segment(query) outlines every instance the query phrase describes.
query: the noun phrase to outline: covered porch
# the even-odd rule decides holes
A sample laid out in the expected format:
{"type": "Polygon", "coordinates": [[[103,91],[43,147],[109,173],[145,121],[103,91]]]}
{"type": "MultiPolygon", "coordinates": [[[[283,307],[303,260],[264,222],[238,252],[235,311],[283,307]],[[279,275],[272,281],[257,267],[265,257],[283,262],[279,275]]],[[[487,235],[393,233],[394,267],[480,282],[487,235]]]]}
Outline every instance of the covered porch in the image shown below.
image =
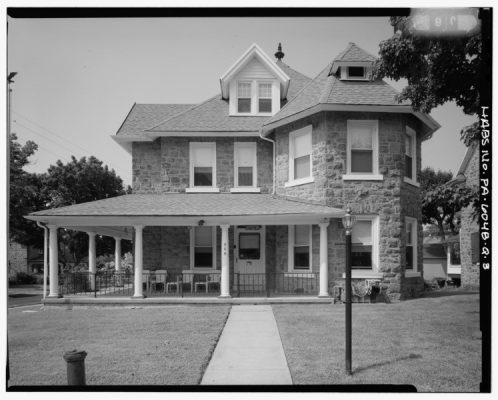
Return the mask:
{"type": "MultiPolygon", "coordinates": [[[[172,193],[168,194],[145,194],[129,195],[34,213],[26,217],[46,226],[50,277],[49,298],[72,297],[133,299],[170,298],[184,299],[206,297],[221,299],[236,297],[272,297],[300,295],[329,298],[329,227],[331,222],[337,224],[344,213],[341,209],[280,198],[265,194],[199,194],[172,193]],[[60,227],[87,232],[89,239],[89,271],[58,276],[57,231],[60,227]],[[279,231],[288,230],[289,241],[297,226],[309,226],[309,251],[304,258],[296,242],[296,253],[292,253],[290,244],[287,263],[296,256],[296,268],[280,270],[275,267],[277,257],[268,254],[279,231]],[[108,235],[115,238],[115,267],[113,271],[96,271],[95,235],[108,235]],[[134,270],[123,270],[120,264],[122,239],[133,240],[134,270]],[[154,232],[161,232],[159,241],[164,251],[159,258],[152,258],[153,251],[154,232]],[[207,241],[208,231],[212,232],[212,241],[207,241]],[[187,249],[188,253],[183,250],[183,258],[177,249],[187,249]],[[311,236],[316,236],[312,249],[311,236]],[[308,256],[309,266],[305,266],[308,256]]],[[[300,235],[296,228],[295,237],[300,235]]]]}

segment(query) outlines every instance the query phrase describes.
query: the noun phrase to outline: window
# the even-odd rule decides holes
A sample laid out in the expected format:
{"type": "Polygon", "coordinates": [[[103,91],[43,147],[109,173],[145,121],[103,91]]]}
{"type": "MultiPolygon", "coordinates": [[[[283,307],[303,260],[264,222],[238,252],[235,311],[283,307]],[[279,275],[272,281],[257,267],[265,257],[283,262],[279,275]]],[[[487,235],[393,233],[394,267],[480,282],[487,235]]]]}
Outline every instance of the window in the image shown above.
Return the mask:
{"type": "Polygon", "coordinates": [[[211,142],[207,143],[191,142],[190,145],[190,188],[199,190],[191,190],[187,189],[187,192],[192,191],[219,191],[216,187],[216,144],[211,142]]]}
{"type": "Polygon", "coordinates": [[[356,79],[354,78],[361,79],[365,79],[365,67],[347,67],[348,71],[348,78],[351,79],[356,79]]]}
{"type": "Polygon", "coordinates": [[[405,181],[411,183],[416,183],[416,135],[415,131],[408,127],[407,127],[404,135],[405,149],[405,181]]]}
{"type": "Polygon", "coordinates": [[[347,175],[343,176],[343,179],[356,179],[379,180],[383,179],[382,175],[378,175],[378,121],[374,120],[348,120],[347,125],[347,175]]]}
{"type": "Polygon", "coordinates": [[[406,237],[405,235],[406,242],[405,246],[406,250],[406,265],[405,267],[407,272],[417,272],[417,237],[418,233],[417,228],[417,221],[415,218],[407,217],[405,219],[405,223],[406,237]]]}
{"type": "Polygon", "coordinates": [[[259,83],[258,88],[258,113],[272,113],[272,83],[259,83]]]}
{"type": "Polygon", "coordinates": [[[290,186],[298,184],[308,183],[313,181],[312,176],[312,127],[311,125],[289,133],[289,181],[285,186],[290,186]]]}
{"type": "Polygon", "coordinates": [[[360,220],[355,223],[352,232],[352,257],[351,264],[353,269],[372,269],[373,262],[372,257],[373,244],[372,225],[372,221],[366,220],[360,220]]]}
{"type": "Polygon", "coordinates": [[[251,113],[251,101],[252,93],[251,82],[238,82],[237,89],[237,109],[238,113],[251,113]]]}
{"type": "Polygon", "coordinates": [[[459,242],[455,242],[453,243],[449,243],[450,249],[450,264],[453,265],[459,265],[461,264],[460,253],[460,244],[459,242]]]}
{"type": "Polygon", "coordinates": [[[475,232],[471,233],[471,261],[474,265],[480,262],[480,239],[479,232],[475,232]]]}
{"type": "Polygon", "coordinates": [[[255,188],[257,185],[257,162],[256,143],[253,142],[249,143],[244,143],[236,142],[234,145],[234,162],[235,168],[234,175],[235,187],[240,188],[255,188]]]}
{"type": "Polygon", "coordinates": [[[256,233],[239,233],[239,258],[245,260],[258,260],[261,258],[260,239],[260,232],[256,233]]]}
{"type": "Polygon", "coordinates": [[[311,225],[291,225],[289,228],[289,271],[311,271],[311,253],[312,255],[311,247],[311,225]]]}
{"type": "Polygon", "coordinates": [[[215,268],[215,227],[201,226],[199,227],[193,227],[191,232],[191,267],[196,268],[215,268]]]}

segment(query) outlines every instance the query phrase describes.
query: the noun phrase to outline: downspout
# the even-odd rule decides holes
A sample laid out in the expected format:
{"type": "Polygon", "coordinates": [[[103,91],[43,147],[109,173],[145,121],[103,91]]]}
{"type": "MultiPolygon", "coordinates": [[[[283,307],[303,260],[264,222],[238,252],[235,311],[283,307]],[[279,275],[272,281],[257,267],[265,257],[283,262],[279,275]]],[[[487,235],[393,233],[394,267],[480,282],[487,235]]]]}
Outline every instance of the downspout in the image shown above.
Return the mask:
{"type": "Polygon", "coordinates": [[[273,147],[273,184],[272,195],[275,195],[276,183],[276,143],[274,140],[267,138],[262,135],[262,130],[260,130],[259,133],[259,137],[264,140],[272,143],[273,147]]]}
{"type": "Polygon", "coordinates": [[[36,221],[37,226],[44,229],[44,247],[43,251],[44,259],[44,266],[43,287],[43,299],[47,298],[46,297],[47,288],[48,266],[47,258],[48,254],[48,230],[47,226],[44,225],[38,221],[36,221]]]}

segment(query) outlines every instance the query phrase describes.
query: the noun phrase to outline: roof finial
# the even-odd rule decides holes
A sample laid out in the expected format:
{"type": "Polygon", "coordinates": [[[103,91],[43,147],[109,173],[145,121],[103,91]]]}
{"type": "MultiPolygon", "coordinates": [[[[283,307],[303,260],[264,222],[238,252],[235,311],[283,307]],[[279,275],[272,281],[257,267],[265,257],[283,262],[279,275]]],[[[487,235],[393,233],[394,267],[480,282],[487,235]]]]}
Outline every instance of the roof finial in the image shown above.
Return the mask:
{"type": "Polygon", "coordinates": [[[280,42],[278,46],[278,51],[274,54],[276,58],[280,61],[282,60],[285,54],[282,51],[282,46],[280,42]]]}

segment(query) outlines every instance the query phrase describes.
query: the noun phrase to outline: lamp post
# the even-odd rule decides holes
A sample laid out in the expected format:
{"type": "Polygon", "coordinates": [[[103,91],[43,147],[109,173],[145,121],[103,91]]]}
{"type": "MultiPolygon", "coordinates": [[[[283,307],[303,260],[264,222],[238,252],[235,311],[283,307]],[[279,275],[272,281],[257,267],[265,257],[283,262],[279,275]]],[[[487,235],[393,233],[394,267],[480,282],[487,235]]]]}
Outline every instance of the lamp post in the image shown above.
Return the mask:
{"type": "Polygon", "coordinates": [[[352,371],[351,351],[352,323],[352,314],[351,291],[351,235],[353,226],[357,219],[352,215],[351,208],[347,207],[346,213],[342,219],[342,222],[345,229],[346,243],[346,280],[345,284],[346,298],[346,312],[345,316],[346,328],[346,355],[345,353],[346,369],[347,373],[351,375],[352,371]]]}

